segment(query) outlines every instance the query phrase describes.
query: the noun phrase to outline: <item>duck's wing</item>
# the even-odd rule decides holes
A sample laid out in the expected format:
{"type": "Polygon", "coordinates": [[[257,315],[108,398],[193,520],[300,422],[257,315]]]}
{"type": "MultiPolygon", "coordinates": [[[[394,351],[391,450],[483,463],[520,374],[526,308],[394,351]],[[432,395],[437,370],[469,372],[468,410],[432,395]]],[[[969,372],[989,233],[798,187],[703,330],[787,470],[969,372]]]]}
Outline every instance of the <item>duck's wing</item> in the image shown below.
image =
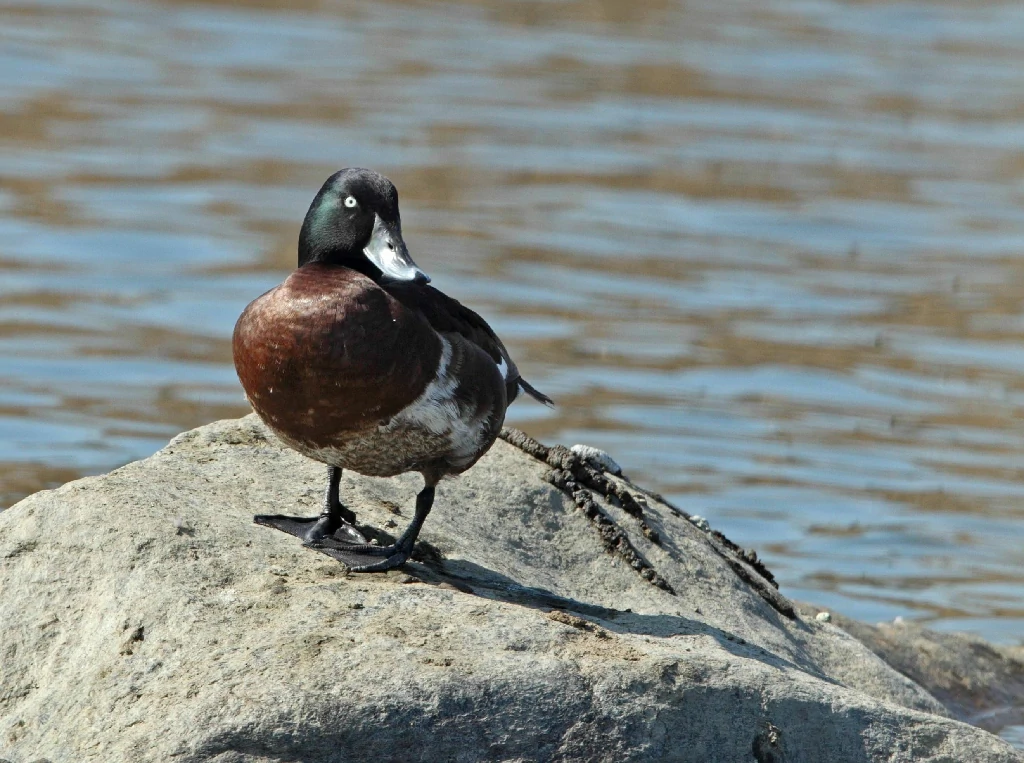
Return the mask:
{"type": "Polygon", "coordinates": [[[545,405],[553,406],[553,401],[523,379],[504,345],[484,319],[479,314],[433,287],[410,284],[389,284],[385,289],[396,299],[408,308],[419,312],[439,334],[457,334],[476,345],[489,355],[497,366],[505,381],[508,404],[512,402],[521,390],[545,405]]]}

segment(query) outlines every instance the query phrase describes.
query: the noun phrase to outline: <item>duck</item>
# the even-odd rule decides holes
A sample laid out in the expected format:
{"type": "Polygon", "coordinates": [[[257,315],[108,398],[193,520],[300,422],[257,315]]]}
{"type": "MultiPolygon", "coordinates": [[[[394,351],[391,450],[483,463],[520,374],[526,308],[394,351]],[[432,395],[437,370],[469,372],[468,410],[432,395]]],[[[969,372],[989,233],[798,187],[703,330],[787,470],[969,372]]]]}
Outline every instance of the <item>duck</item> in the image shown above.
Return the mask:
{"type": "Polygon", "coordinates": [[[523,379],[504,344],[481,316],[436,288],[413,260],[403,239],[397,188],[387,177],[366,168],[347,168],[330,175],[313,199],[299,232],[297,268],[279,285],[250,302],[236,322],[232,342],[234,365],[246,397],[254,411],[277,438],[303,456],[327,465],[327,487],[319,516],[256,515],[254,522],[298,537],[304,545],[331,556],[355,572],[383,572],[407,562],[434,501],[437,483],[470,469],[496,441],[509,406],[522,392],[550,407],[553,401],[523,379]],[[424,478],[410,525],[393,544],[372,544],[356,526],[357,516],[340,501],[339,484],[344,470],[382,478],[416,471],[424,478]]]}

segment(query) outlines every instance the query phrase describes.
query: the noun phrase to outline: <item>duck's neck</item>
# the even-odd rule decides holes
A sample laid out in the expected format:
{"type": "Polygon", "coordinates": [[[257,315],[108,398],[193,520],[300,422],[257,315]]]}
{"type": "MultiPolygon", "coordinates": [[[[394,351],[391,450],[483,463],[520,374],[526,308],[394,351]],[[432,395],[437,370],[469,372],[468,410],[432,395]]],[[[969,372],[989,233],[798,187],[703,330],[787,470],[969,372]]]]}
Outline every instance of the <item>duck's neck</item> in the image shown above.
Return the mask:
{"type": "Polygon", "coordinates": [[[307,245],[310,243],[300,238],[298,253],[298,267],[315,264],[330,267],[343,267],[360,273],[378,282],[382,273],[364,256],[363,251],[353,252],[336,248],[314,247],[307,245]]]}

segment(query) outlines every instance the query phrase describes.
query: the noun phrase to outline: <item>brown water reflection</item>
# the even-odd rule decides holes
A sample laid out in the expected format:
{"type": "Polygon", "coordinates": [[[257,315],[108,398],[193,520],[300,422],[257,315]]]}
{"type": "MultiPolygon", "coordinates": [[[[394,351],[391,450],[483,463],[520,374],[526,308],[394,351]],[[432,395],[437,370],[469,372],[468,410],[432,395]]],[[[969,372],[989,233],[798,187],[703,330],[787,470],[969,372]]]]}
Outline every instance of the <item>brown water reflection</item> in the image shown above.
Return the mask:
{"type": "Polygon", "coordinates": [[[437,3],[229,2],[53,2],[4,6],[0,43],[0,503],[146,455],[182,429],[245,411],[230,362],[229,332],[242,306],[292,267],[298,224],[315,189],[333,168],[367,165],[389,174],[401,189],[407,241],[440,286],[490,316],[530,379],[561,403],[555,412],[520,403],[511,418],[541,438],[605,446],[639,477],[766,556],[788,593],[870,620],[911,617],[1013,643],[1024,633],[1024,434],[1017,419],[1024,402],[1024,77],[1024,9],[1012,4],[976,3],[698,2],[437,3]]]}

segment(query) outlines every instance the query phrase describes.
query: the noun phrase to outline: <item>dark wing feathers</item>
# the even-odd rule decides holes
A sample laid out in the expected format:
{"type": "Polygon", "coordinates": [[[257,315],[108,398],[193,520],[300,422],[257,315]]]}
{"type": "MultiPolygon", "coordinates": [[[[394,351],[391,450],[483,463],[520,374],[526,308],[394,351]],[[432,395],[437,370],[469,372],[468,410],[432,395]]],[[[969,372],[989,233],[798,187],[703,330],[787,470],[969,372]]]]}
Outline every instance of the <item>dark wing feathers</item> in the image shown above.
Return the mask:
{"type": "Polygon", "coordinates": [[[388,284],[384,288],[396,299],[408,308],[419,312],[438,333],[455,333],[474,343],[486,352],[498,366],[504,361],[508,369],[506,376],[507,400],[510,405],[521,389],[541,403],[551,406],[553,401],[521,378],[518,369],[501,341],[482,317],[456,300],[433,287],[407,284],[388,284]]]}
{"type": "Polygon", "coordinates": [[[473,342],[486,351],[498,365],[503,359],[509,366],[510,376],[515,376],[515,367],[502,343],[482,317],[456,300],[430,286],[420,286],[400,284],[390,285],[384,288],[407,307],[421,313],[435,330],[441,333],[456,333],[473,342]]]}

